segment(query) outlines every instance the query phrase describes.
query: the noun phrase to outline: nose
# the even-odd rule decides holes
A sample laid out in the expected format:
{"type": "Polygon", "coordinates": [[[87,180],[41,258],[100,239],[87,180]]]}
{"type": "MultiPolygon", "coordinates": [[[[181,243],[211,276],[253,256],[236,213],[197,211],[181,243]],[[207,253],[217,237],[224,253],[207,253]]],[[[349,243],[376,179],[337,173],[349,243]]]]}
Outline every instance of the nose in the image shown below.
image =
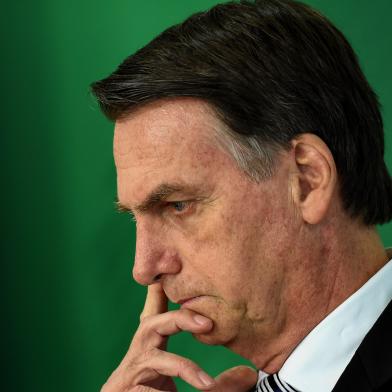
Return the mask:
{"type": "Polygon", "coordinates": [[[133,269],[133,277],[140,285],[149,285],[158,281],[164,276],[168,274],[177,274],[181,269],[181,264],[179,256],[174,247],[169,244],[167,238],[167,233],[162,233],[162,230],[151,222],[139,220],[137,225],[136,234],[136,247],[134,264],[133,269]]]}

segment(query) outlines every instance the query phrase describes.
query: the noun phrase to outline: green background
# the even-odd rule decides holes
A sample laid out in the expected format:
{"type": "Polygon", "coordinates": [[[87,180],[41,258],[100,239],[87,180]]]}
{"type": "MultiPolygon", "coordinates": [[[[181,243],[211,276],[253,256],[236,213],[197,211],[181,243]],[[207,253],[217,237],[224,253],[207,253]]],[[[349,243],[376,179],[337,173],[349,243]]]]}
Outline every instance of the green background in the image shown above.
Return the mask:
{"type": "MultiPolygon", "coordinates": [[[[115,172],[112,157],[112,125],[101,115],[89,93],[89,83],[108,75],[120,61],[153,38],[159,32],[196,11],[205,9],[218,2],[203,0],[159,0],[135,1],[71,0],[65,1],[40,0],[10,2],[3,6],[0,26],[3,45],[1,67],[2,104],[1,159],[4,172],[2,191],[2,296],[5,302],[2,320],[3,356],[6,365],[0,389],[16,391],[97,391],[124,354],[137,325],[146,290],[132,282],[131,271],[134,248],[134,228],[129,218],[114,212],[115,172]]],[[[392,26],[390,22],[392,3],[388,0],[308,0],[307,2],[325,13],[342,29],[356,50],[366,74],[381,99],[385,123],[388,167],[392,169],[392,90],[390,71],[392,67],[392,26]]],[[[172,339],[170,349],[193,359],[213,375],[240,362],[239,358],[221,347],[207,347],[193,341],[189,335],[181,334],[172,339]]],[[[385,245],[392,245],[392,223],[380,228],[385,245]]],[[[189,387],[181,384],[180,391],[190,391],[189,387]]]]}

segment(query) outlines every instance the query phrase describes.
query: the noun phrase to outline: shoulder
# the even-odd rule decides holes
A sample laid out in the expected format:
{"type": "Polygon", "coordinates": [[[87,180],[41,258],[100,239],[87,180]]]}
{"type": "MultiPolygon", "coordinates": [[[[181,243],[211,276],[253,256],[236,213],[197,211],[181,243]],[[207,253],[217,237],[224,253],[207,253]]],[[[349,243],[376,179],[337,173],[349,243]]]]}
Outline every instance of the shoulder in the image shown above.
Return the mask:
{"type": "Polygon", "coordinates": [[[333,391],[338,392],[349,391],[353,390],[360,391],[376,391],[383,392],[392,390],[392,301],[391,301],[366,336],[359,347],[337,383],[333,391]]]}

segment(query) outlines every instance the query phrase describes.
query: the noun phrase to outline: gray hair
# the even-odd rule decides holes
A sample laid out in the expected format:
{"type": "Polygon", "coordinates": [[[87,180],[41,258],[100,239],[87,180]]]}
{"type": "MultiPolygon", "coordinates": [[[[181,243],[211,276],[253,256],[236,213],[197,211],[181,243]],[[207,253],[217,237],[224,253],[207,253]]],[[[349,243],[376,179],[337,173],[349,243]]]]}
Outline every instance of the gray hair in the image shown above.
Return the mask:
{"type": "Polygon", "coordinates": [[[275,163],[278,150],[277,146],[270,145],[260,140],[260,138],[254,135],[248,135],[240,134],[225,126],[225,129],[219,128],[217,129],[218,143],[230,154],[241,170],[242,170],[254,181],[259,182],[272,176],[274,171],[275,163]]]}
{"type": "Polygon", "coordinates": [[[223,115],[212,105],[206,102],[203,108],[217,119],[217,124],[212,125],[215,132],[214,138],[218,146],[231,156],[241,170],[251,178],[254,182],[260,182],[268,178],[272,177],[279,152],[284,147],[275,143],[267,142],[257,135],[247,135],[235,131],[225,123],[223,115]]]}

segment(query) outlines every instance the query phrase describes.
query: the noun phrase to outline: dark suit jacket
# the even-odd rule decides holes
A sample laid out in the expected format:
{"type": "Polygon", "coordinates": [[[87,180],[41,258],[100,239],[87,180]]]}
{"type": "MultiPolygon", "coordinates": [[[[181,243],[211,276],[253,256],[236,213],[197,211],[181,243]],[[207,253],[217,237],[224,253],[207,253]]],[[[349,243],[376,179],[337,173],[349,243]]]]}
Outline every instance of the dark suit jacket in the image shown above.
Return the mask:
{"type": "MultiPolygon", "coordinates": [[[[335,392],[392,392],[392,301],[391,301],[363,340],[353,357],[336,384],[332,391],[335,392]]],[[[255,387],[253,387],[250,391],[255,391],[255,387]]]]}
{"type": "Polygon", "coordinates": [[[392,300],[381,315],[374,325],[365,337],[352,359],[341,376],[332,392],[368,392],[372,391],[383,392],[392,392],[392,300]]]}

